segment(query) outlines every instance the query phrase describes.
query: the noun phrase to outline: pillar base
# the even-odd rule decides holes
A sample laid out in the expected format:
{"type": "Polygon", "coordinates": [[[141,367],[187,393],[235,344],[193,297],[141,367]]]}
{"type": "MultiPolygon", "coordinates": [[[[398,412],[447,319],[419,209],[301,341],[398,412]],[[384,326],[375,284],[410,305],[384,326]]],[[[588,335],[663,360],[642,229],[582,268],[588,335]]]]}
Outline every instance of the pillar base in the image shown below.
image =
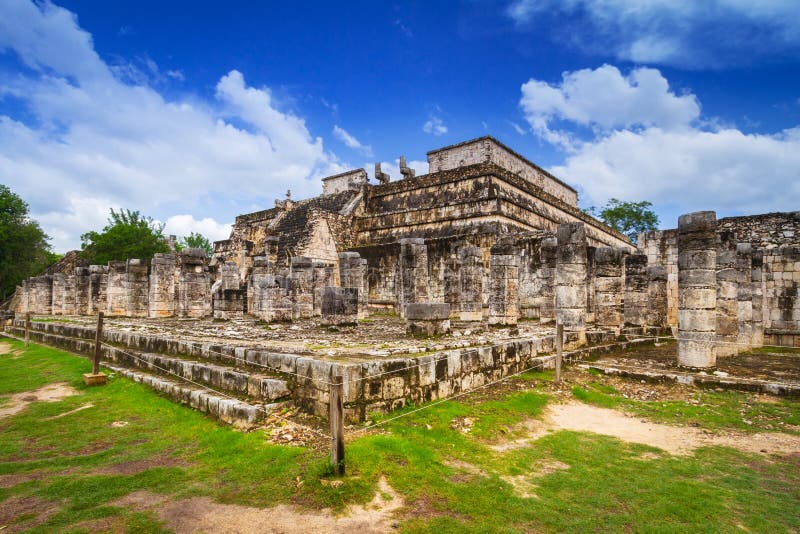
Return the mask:
{"type": "Polygon", "coordinates": [[[101,372],[97,374],[89,373],[83,374],[83,381],[86,386],[105,385],[107,382],[107,375],[101,372]]]}

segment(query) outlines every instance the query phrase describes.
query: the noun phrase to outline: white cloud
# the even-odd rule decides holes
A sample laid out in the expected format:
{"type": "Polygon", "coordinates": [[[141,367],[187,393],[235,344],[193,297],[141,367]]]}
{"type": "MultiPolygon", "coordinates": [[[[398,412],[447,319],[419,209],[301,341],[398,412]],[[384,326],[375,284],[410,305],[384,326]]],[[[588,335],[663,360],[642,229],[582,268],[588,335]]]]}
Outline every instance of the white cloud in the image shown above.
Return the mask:
{"type": "Polygon", "coordinates": [[[440,136],[447,133],[448,129],[442,120],[442,119],[436,116],[432,116],[423,126],[423,131],[426,133],[431,134],[436,136],[440,136]]]}
{"type": "Polygon", "coordinates": [[[769,55],[783,56],[800,53],[800,4],[794,0],[711,0],[707,1],[685,0],[514,0],[507,9],[507,13],[523,30],[540,23],[559,28],[552,36],[558,40],[595,53],[614,56],[618,59],[643,63],[657,63],[693,67],[739,64],[751,58],[769,55]],[[560,26],[556,17],[569,16],[569,25],[560,26]]]}
{"type": "MultiPolygon", "coordinates": [[[[800,202],[800,127],[775,133],[745,134],[732,125],[719,126],[713,118],[706,120],[700,117],[700,104],[692,94],[677,96],[669,90],[667,81],[657,69],[636,69],[624,78],[615,67],[604,66],[598,69],[565,73],[561,84],[555,86],[533,79],[522,86],[521,107],[537,135],[564,149],[563,139],[567,138],[567,156],[563,164],[551,169],[554,174],[579,187],[588,197],[588,204],[600,205],[611,197],[633,200],[649,200],[658,207],[668,205],[685,212],[701,209],[713,209],[728,214],[753,213],[796,209],[800,202]],[[550,123],[557,120],[564,129],[551,131],[550,123]]],[[[664,220],[668,226],[674,225],[671,220],[664,220]]]]}
{"type": "Polygon", "coordinates": [[[516,132],[518,134],[522,136],[526,135],[528,132],[515,122],[511,121],[508,121],[508,122],[516,132]]]}
{"type": "Polygon", "coordinates": [[[342,128],[334,124],[333,133],[334,136],[348,147],[361,152],[367,156],[372,156],[372,150],[371,146],[362,144],[358,139],[342,128]]]}
{"type": "Polygon", "coordinates": [[[315,178],[343,167],[336,156],[324,150],[322,139],[312,137],[303,119],[276,106],[268,88],[248,86],[241,72],[233,70],[219,79],[213,101],[191,96],[181,100],[168,100],[144,81],[138,83],[117,77],[111,67],[102,61],[93,48],[91,36],[79,27],[73,14],[46,2],[39,6],[25,0],[0,1],[0,50],[16,54],[32,71],[0,82],[0,98],[7,93],[25,104],[20,117],[0,115],[0,174],[7,185],[26,200],[59,251],[78,247],[80,233],[101,227],[110,206],[132,208],[164,221],[174,212],[189,213],[202,220],[207,216],[229,221],[240,211],[238,206],[271,205],[275,197],[292,188],[296,198],[317,194],[321,186],[315,178]],[[86,205],[103,214],[101,223],[95,216],[81,217],[86,205]],[[225,210],[224,214],[204,212],[202,206],[225,210]]]}
{"type": "Polygon", "coordinates": [[[572,147],[572,142],[567,133],[551,130],[550,123],[555,120],[562,120],[600,130],[637,127],[657,127],[669,130],[686,127],[700,116],[700,106],[695,96],[690,94],[678,96],[671,92],[667,81],[658,70],[649,68],[635,68],[626,77],[614,66],[604,65],[594,70],[586,69],[563,73],[561,83],[556,85],[533,79],[522,85],[522,95],[520,103],[526,118],[536,133],[545,139],[563,147],[572,147]]]}
{"type": "MultiPolygon", "coordinates": [[[[669,132],[654,127],[641,131],[618,131],[582,146],[578,152],[568,157],[563,165],[551,169],[553,173],[571,183],[580,185],[593,204],[598,205],[613,197],[629,200],[649,200],[658,206],[677,205],[682,212],[711,209],[728,214],[748,214],[797,210],[800,205],[800,128],[771,135],[745,134],[736,129],[713,131],[690,130],[669,132]]],[[[674,226],[674,221],[666,220],[667,227],[674,226]]]]}
{"type": "Polygon", "coordinates": [[[199,220],[191,215],[184,214],[169,217],[166,221],[164,231],[164,235],[174,235],[180,238],[188,236],[193,232],[198,233],[206,237],[212,242],[226,239],[230,236],[231,224],[220,223],[211,218],[207,217],[199,220]]]}

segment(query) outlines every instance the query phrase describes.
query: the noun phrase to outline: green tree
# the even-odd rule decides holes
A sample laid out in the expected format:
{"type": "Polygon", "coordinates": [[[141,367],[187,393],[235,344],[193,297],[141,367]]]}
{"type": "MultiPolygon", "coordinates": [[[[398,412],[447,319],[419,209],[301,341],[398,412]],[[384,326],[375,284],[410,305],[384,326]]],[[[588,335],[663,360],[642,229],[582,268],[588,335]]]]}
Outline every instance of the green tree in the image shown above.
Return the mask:
{"type": "Polygon", "coordinates": [[[635,202],[621,201],[612,197],[599,212],[593,207],[587,208],[586,212],[600,219],[613,228],[629,237],[635,244],[638,233],[657,229],[659,222],[658,216],[651,209],[652,203],[645,201],[635,202]]]}
{"type": "Polygon", "coordinates": [[[28,277],[38,274],[51,263],[52,253],[48,242],[49,238],[42,230],[37,222],[29,217],[29,206],[24,200],[10,190],[7,186],[0,184],[0,296],[2,301],[14,291],[15,287],[28,277]]]}
{"type": "Polygon", "coordinates": [[[124,210],[116,211],[111,208],[108,223],[101,232],[90,231],[81,236],[83,249],[82,256],[93,264],[104,264],[110,261],[120,261],[132,258],[137,258],[149,262],[155,253],[169,252],[169,248],[165,241],[163,234],[163,224],[156,223],[149,217],[142,216],[139,211],[124,210]]]}
{"type": "Polygon", "coordinates": [[[178,251],[179,251],[185,248],[199,248],[205,250],[207,256],[210,258],[213,253],[213,246],[210,240],[200,233],[191,232],[189,236],[185,236],[177,242],[176,247],[178,251]]]}

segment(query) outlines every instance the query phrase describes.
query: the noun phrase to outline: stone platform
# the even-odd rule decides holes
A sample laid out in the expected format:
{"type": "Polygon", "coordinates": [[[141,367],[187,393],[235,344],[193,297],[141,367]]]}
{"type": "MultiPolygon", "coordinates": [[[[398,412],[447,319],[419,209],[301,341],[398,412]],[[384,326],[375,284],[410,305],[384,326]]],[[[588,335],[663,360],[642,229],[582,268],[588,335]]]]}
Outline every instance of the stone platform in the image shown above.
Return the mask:
{"type": "Polygon", "coordinates": [[[645,348],[629,353],[615,353],[599,357],[593,363],[582,365],[606,374],[653,382],[676,382],[710,388],[719,388],[795,397],[800,397],[800,349],[778,352],[769,352],[769,349],[759,349],[755,352],[741,353],[717,358],[715,368],[706,370],[689,370],[679,367],[677,361],[677,345],[673,343],[667,343],[645,348]]]}
{"type": "MultiPolygon", "coordinates": [[[[455,323],[452,332],[433,340],[413,339],[405,334],[405,322],[393,316],[371,318],[355,327],[328,327],[313,319],[287,324],[265,324],[250,320],[222,322],[203,320],[107,318],[103,328],[102,366],[144,384],[177,401],[207,413],[223,421],[245,427],[255,425],[274,410],[291,403],[312,414],[328,417],[330,385],[334,377],[343,376],[345,416],[350,422],[362,421],[374,412],[387,412],[404,406],[447,397],[476,388],[530,368],[548,368],[553,366],[554,336],[552,326],[525,321],[513,327],[490,327],[476,323],[455,323]]],[[[88,317],[35,317],[31,325],[30,340],[91,357],[94,351],[95,325],[88,317]]],[[[621,345],[614,332],[588,331],[589,347],[564,355],[567,360],[577,360],[621,345]]],[[[24,335],[24,321],[18,319],[7,330],[18,338],[24,335]]],[[[566,346],[576,341],[568,336],[566,346]]]]}

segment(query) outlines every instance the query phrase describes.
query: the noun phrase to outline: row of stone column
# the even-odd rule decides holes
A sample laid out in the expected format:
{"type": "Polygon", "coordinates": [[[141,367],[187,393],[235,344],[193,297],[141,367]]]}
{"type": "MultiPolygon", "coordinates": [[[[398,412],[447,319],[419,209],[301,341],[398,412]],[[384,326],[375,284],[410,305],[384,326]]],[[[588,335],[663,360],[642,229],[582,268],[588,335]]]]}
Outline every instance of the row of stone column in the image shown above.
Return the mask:
{"type": "Polygon", "coordinates": [[[110,262],[107,266],[76,267],[74,274],[59,273],[32,278],[23,283],[22,311],[45,315],[91,315],[101,311],[110,316],[153,317],[181,316],[188,317],[201,317],[209,315],[211,311],[210,280],[204,252],[198,249],[187,249],[178,254],[156,254],[152,260],[150,275],[145,261],[137,259],[110,262]]]}
{"type": "MultiPolygon", "coordinates": [[[[366,262],[357,252],[340,253],[338,269],[332,264],[314,261],[307,257],[295,257],[291,259],[289,268],[278,270],[267,255],[253,258],[253,267],[246,286],[246,297],[237,313],[248,313],[265,321],[287,321],[318,316],[322,316],[332,323],[354,322],[367,315],[366,262]],[[337,318],[339,314],[347,317],[337,318]]],[[[234,293],[220,284],[215,290],[215,310],[224,308],[228,317],[220,318],[230,318],[230,301],[234,293]],[[216,304],[218,298],[220,305],[216,304]]]]}

